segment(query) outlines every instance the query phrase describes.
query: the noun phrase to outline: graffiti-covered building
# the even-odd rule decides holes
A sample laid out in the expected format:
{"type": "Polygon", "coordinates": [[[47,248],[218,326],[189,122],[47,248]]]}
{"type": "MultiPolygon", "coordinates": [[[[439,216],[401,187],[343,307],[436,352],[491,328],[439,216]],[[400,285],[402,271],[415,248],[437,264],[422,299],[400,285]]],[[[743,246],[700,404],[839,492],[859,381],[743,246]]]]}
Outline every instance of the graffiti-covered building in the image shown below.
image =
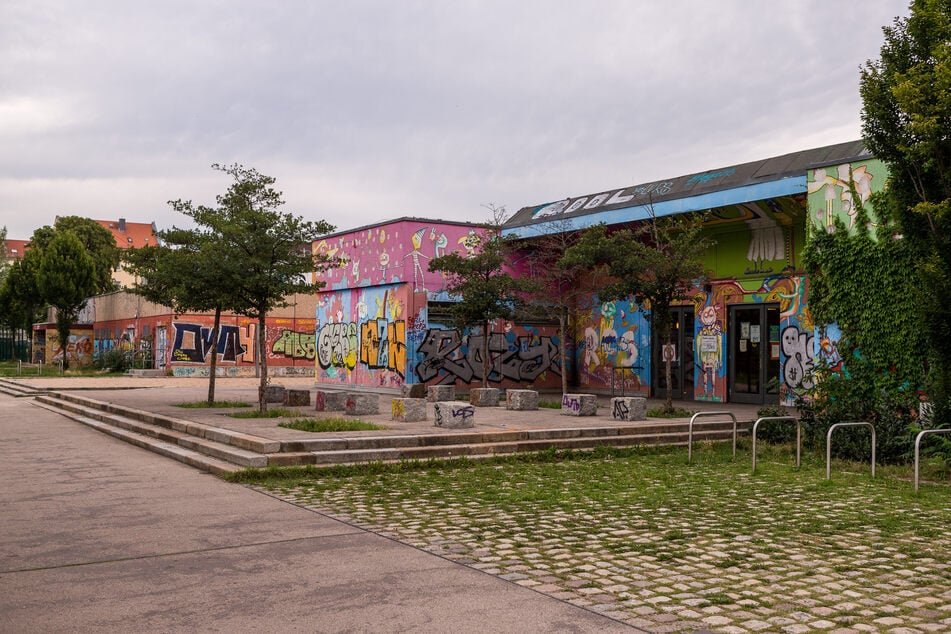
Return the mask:
{"type": "MultiPolygon", "coordinates": [[[[522,208],[506,223],[502,234],[528,239],[556,231],[577,230],[600,223],[620,227],[658,216],[706,212],[706,230],[716,243],[704,256],[708,278],[697,285],[691,299],[676,307],[674,345],[666,348],[652,340],[649,309],[629,302],[597,302],[596,289],[591,289],[590,301],[579,307],[574,326],[576,381],[582,390],[605,391],[618,384],[658,394],[666,387],[661,366],[665,354],[673,360],[672,390],[675,398],[705,401],[763,403],[791,400],[806,384],[818,347],[808,304],[808,283],[801,261],[803,247],[811,231],[831,231],[838,216],[849,228],[856,218],[852,192],[856,192],[863,203],[884,184],[885,164],[873,159],[860,140],[593,194],[522,208]]],[[[823,341],[822,355],[834,350],[834,342],[823,341]]]]}
{"type": "Polygon", "coordinates": [[[446,293],[443,275],[428,271],[431,259],[454,252],[462,254],[474,252],[487,229],[470,223],[403,218],[330,235],[314,245],[315,251],[339,258],[343,264],[316,277],[326,284],[317,295],[316,325],[317,331],[317,383],[372,388],[397,388],[405,384],[454,384],[463,389],[480,386],[487,366],[492,386],[510,387],[515,386],[556,387],[560,385],[558,349],[554,328],[548,324],[498,323],[489,336],[489,363],[481,360],[482,329],[459,331],[449,323],[447,308],[455,299],[446,293]]]}
{"type": "Polygon", "coordinates": [[[262,356],[266,354],[269,373],[275,375],[312,375],[316,356],[316,343],[314,313],[316,301],[312,295],[297,295],[288,297],[289,305],[275,310],[266,318],[265,350],[258,350],[257,340],[258,320],[229,313],[222,314],[217,339],[213,337],[214,313],[192,313],[176,314],[170,307],[150,302],[135,294],[121,291],[94,297],[91,302],[94,321],[90,333],[90,352],[97,358],[107,351],[117,348],[135,357],[137,367],[153,368],[175,376],[208,376],[212,354],[217,355],[217,374],[224,376],[254,376],[262,356]]]}

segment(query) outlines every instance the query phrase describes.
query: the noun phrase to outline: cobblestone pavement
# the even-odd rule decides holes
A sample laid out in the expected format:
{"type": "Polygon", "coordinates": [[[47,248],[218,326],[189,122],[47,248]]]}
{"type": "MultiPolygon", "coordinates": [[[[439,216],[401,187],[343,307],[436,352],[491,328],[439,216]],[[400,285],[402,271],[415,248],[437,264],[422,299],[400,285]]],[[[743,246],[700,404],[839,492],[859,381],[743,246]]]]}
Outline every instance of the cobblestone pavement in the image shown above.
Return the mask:
{"type": "Polygon", "coordinates": [[[647,469],[635,457],[615,461],[623,471],[597,470],[567,463],[534,466],[480,465],[433,474],[429,470],[317,479],[297,486],[269,489],[272,494],[547,594],[653,632],[709,630],[720,632],[888,632],[901,633],[951,631],[951,548],[946,541],[951,512],[942,502],[919,506],[907,490],[857,475],[851,480],[840,476],[834,485],[824,482],[818,468],[786,471],[776,478],[694,465],[677,473],[647,469]],[[614,479],[637,477],[628,494],[614,479]]]}

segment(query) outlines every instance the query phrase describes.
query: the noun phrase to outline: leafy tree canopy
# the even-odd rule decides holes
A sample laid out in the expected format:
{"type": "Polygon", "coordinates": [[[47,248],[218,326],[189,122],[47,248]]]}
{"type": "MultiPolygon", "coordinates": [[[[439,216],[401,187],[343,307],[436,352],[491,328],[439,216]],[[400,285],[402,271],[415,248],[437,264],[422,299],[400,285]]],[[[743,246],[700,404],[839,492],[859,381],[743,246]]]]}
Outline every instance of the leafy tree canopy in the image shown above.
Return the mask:
{"type": "MultiPolygon", "coordinates": [[[[888,222],[880,237],[901,236],[900,246],[910,254],[904,260],[912,263],[906,274],[914,279],[914,303],[921,308],[914,315],[922,326],[928,364],[930,394],[936,407],[936,418],[947,419],[951,416],[951,136],[947,133],[951,128],[951,5],[945,0],[914,0],[910,6],[910,15],[883,29],[885,40],[878,60],[867,62],[861,73],[861,83],[863,136],[868,149],[889,165],[890,176],[883,192],[873,199],[877,213],[888,222]]],[[[905,333],[895,332],[892,337],[901,337],[905,333]]]]}
{"type": "MultiPolygon", "coordinates": [[[[711,239],[703,235],[703,217],[696,215],[678,215],[658,218],[654,216],[636,226],[609,232],[605,224],[595,225],[587,230],[576,245],[567,250],[563,266],[585,266],[602,269],[606,274],[605,282],[598,291],[599,299],[606,301],[633,298],[644,307],[650,309],[652,327],[661,340],[669,344],[672,328],[671,307],[677,302],[688,298],[693,289],[706,277],[702,257],[713,244],[711,239]]],[[[666,408],[672,411],[671,376],[670,359],[666,364],[667,387],[666,408]]]]}
{"type": "Polygon", "coordinates": [[[44,250],[59,232],[69,231],[78,238],[81,244],[93,260],[95,286],[91,295],[116,291],[117,285],[112,276],[120,262],[121,249],[116,245],[114,235],[107,229],[93,220],[76,216],[64,216],[56,219],[54,225],[41,227],[35,230],[28,245],[32,249],[44,250]]]}
{"type": "Polygon", "coordinates": [[[41,296],[48,304],[56,309],[56,324],[61,347],[64,351],[64,367],[68,367],[68,357],[65,353],[68,345],[70,329],[89,298],[96,290],[96,267],[94,261],[78,237],[71,230],[59,230],[43,248],[36,273],[37,287],[41,296]]]}

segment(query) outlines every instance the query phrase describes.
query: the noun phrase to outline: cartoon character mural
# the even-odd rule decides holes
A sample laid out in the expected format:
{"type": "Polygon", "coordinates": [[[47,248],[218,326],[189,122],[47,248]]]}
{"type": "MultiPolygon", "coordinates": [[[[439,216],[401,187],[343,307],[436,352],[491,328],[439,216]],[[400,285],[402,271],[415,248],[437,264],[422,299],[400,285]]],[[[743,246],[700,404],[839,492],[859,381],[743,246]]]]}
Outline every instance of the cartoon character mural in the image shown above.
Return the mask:
{"type": "Polygon", "coordinates": [[[315,274],[313,280],[323,282],[326,290],[344,290],[360,287],[379,286],[402,283],[411,283],[415,292],[433,292],[444,284],[442,275],[428,270],[428,261],[447,254],[454,245],[456,253],[468,255],[477,248],[484,231],[466,223],[403,219],[394,222],[344,233],[317,241],[313,248],[314,252],[337,258],[339,265],[315,274]]]}
{"type": "Polygon", "coordinates": [[[578,327],[583,335],[577,352],[578,380],[582,388],[610,389],[614,380],[616,388],[618,381],[623,381],[625,390],[646,390],[650,383],[650,342],[649,313],[635,303],[626,301],[598,302],[592,300],[589,309],[578,316],[578,327]]]}
{"type": "MultiPolygon", "coordinates": [[[[839,217],[850,231],[855,227],[859,210],[859,206],[853,204],[853,190],[857,195],[859,204],[864,208],[873,193],[883,186],[882,179],[875,180],[875,174],[885,173],[886,169],[880,161],[873,160],[855,163],[849,163],[811,170],[807,176],[807,188],[812,221],[816,227],[820,227],[831,233],[835,226],[835,218],[839,217]]],[[[870,224],[875,225],[875,220],[871,219],[870,224]]]]}
{"type": "Polygon", "coordinates": [[[722,390],[717,390],[717,383],[723,380],[725,373],[725,353],[723,343],[723,329],[719,314],[720,306],[712,304],[708,304],[700,310],[698,320],[698,329],[695,336],[696,356],[696,365],[699,374],[694,395],[696,400],[718,402],[722,401],[722,390]]]}

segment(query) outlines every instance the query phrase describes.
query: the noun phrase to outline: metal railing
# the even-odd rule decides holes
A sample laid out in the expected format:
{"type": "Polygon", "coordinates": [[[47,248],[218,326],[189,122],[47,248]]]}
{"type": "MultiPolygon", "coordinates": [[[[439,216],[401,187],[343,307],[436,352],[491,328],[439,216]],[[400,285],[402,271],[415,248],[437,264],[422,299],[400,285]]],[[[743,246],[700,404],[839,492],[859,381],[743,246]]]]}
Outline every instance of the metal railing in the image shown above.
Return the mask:
{"type": "MultiPolygon", "coordinates": [[[[713,411],[709,412],[698,412],[691,417],[688,428],[688,464],[692,458],[692,449],[693,427],[695,420],[700,417],[723,416],[728,416],[732,419],[733,425],[733,458],[735,459],[736,455],[737,435],[737,420],[735,416],[732,412],[722,411],[713,411]]],[[[710,422],[726,422],[724,421],[707,421],[710,422]]]]}
{"type": "MultiPolygon", "coordinates": [[[[611,378],[611,397],[619,396],[626,397],[626,386],[625,373],[630,371],[630,380],[634,383],[633,379],[637,376],[636,371],[638,368],[622,366],[613,366],[611,378]]],[[[631,390],[635,393],[639,393],[645,396],[647,395],[643,388],[640,390],[631,390]]]]}
{"type": "Polygon", "coordinates": [[[788,420],[796,423],[796,465],[798,469],[801,465],[801,422],[796,418],[792,416],[777,416],[775,417],[761,417],[753,424],[752,431],[752,472],[755,473],[756,469],[756,447],[757,431],[760,423],[770,421],[788,420]]]}
{"type": "Polygon", "coordinates": [[[876,434],[873,423],[864,422],[846,422],[833,424],[829,429],[827,433],[826,454],[826,479],[831,479],[831,441],[832,433],[835,429],[840,427],[861,426],[866,426],[870,428],[871,432],[871,476],[875,478],[876,434]]]}
{"type": "Polygon", "coordinates": [[[951,433],[951,429],[945,428],[947,429],[934,429],[924,430],[918,433],[915,440],[914,455],[914,491],[917,493],[919,489],[919,478],[920,456],[920,442],[925,435],[932,434],[942,434],[951,433]]]}

